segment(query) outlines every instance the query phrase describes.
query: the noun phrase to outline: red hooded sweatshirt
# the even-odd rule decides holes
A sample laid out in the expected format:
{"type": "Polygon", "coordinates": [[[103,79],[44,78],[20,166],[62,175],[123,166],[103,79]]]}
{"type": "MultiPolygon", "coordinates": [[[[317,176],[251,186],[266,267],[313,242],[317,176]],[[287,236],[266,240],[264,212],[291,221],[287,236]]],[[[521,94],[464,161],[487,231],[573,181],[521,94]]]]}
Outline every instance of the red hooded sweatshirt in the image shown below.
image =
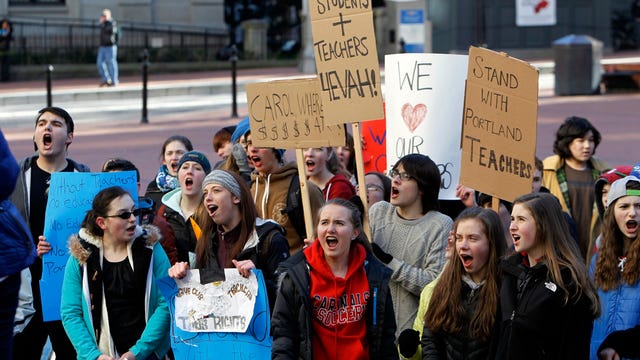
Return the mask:
{"type": "Polygon", "coordinates": [[[316,240],[313,245],[303,251],[310,268],[310,291],[313,359],[368,359],[369,355],[366,328],[366,306],[371,293],[363,264],[366,257],[365,249],[361,244],[353,243],[350,249],[348,269],[345,278],[335,277],[324,258],[324,254],[320,241],[316,240]]]}

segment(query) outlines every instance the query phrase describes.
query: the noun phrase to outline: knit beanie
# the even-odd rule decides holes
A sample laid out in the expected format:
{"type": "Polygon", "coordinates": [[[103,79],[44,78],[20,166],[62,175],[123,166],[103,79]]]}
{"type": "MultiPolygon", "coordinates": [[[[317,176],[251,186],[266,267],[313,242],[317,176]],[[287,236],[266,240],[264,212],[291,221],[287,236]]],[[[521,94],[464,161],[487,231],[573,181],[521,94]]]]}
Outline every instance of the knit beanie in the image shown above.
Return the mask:
{"type": "Polygon", "coordinates": [[[183,154],[179,161],[178,168],[179,170],[186,161],[192,161],[200,164],[203,168],[204,172],[208,174],[211,170],[211,166],[206,156],[202,153],[198,151],[193,151],[193,150],[183,154]]]}
{"type": "Polygon", "coordinates": [[[232,134],[231,140],[234,145],[242,135],[243,137],[249,130],[250,132],[250,124],[249,117],[247,116],[240,121],[235,128],[235,129],[232,134]]]}
{"type": "Polygon", "coordinates": [[[215,184],[219,185],[223,187],[230,192],[239,199],[241,199],[241,191],[240,186],[234,177],[228,172],[224,170],[213,170],[206,176],[202,184],[203,189],[210,184],[215,184]]]}

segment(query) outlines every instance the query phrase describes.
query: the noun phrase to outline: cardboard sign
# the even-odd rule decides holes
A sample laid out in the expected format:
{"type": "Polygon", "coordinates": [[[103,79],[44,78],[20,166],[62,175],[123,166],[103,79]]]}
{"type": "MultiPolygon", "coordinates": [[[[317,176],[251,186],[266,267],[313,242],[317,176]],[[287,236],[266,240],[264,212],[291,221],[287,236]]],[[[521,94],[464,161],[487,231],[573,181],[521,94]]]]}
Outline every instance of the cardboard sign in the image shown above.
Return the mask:
{"type": "Polygon", "coordinates": [[[316,77],[291,80],[279,80],[267,82],[247,84],[246,88],[251,131],[253,144],[262,147],[293,148],[302,148],[332,146],[342,146],[346,143],[344,125],[327,125],[323,113],[323,102],[319,93],[319,81],[316,77]]]}
{"type": "Polygon", "coordinates": [[[318,77],[324,106],[325,122],[329,124],[338,124],[378,119],[383,117],[381,82],[375,35],[373,24],[372,3],[367,0],[345,1],[323,0],[309,1],[309,12],[312,20],[313,46],[318,77]]]}
{"type": "Polygon", "coordinates": [[[504,54],[481,48],[471,47],[469,53],[469,60],[461,142],[462,152],[462,168],[460,182],[465,185],[498,198],[510,201],[523,194],[531,192],[532,179],[535,168],[534,164],[536,141],[538,100],[538,71],[527,63],[504,54]]]}
{"type": "Polygon", "coordinates": [[[103,173],[57,172],[51,174],[44,228],[44,236],[51,245],[51,251],[43,256],[42,260],[43,266],[40,286],[42,298],[43,321],[60,320],[60,310],[61,290],[66,264],[69,256],[67,242],[70,236],[78,232],[87,211],[91,209],[93,199],[98,192],[105,188],[113,186],[120,186],[129,192],[135,203],[137,203],[137,174],[133,171],[103,173]]]}
{"type": "Polygon", "coordinates": [[[361,124],[362,136],[363,140],[362,155],[365,173],[372,172],[386,173],[387,169],[386,142],[386,119],[378,119],[380,120],[366,121],[361,124]]]}
{"type": "Polygon", "coordinates": [[[440,199],[456,199],[455,190],[458,183],[460,171],[460,141],[462,110],[464,99],[464,90],[468,57],[464,55],[426,54],[396,54],[385,56],[385,91],[387,142],[387,164],[390,168],[403,156],[414,153],[428,155],[437,165],[441,175],[440,199]]]}
{"type": "Polygon", "coordinates": [[[231,272],[238,274],[237,269],[225,269],[225,282],[201,285],[197,270],[190,270],[188,275],[185,279],[176,281],[172,278],[166,277],[158,280],[158,287],[166,298],[171,316],[171,345],[176,359],[183,359],[204,360],[213,358],[226,359],[270,359],[272,342],[270,335],[270,318],[266,287],[263,275],[260,270],[254,270],[250,281],[257,286],[257,292],[250,292],[254,295],[254,305],[244,309],[235,309],[239,311],[249,311],[251,316],[245,319],[246,327],[245,331],[223,331],[221,327],[232,328],[234,323],[240,323],[240,317],[245,315],[228,315],[234,312],[229,304],[234,302],[233,297],[242,296],[241,292],[250,290],[239,285],[238,281],[233,279],[231,272]],[[213,298],[209,298],[207,287],[215,287],[226,290],[217,294],[213,298]],[[191,322],[193,331],[184,330],[181,324],[191,322]],[[186,313],[192,311],[193,315],[184,320],[177,314],[186,313]],[[202,293],[194,294],[192,290],[188,295],[185,289],[202,289],[202,293]],[[229,281],[237,286],[227,286],[223,284],[229,281]],[[208,313],[206,317],[200,317],[203,311],[208,313]],[[206,325],[208,329],[196,329],[206,325]],[[220,314],[226,314],[224,318],[219,318],[220,314]],[[190,322],[191,318],[198,320],[190,322]],[[186,305],[189,309],[181,308],[186,305]]]}

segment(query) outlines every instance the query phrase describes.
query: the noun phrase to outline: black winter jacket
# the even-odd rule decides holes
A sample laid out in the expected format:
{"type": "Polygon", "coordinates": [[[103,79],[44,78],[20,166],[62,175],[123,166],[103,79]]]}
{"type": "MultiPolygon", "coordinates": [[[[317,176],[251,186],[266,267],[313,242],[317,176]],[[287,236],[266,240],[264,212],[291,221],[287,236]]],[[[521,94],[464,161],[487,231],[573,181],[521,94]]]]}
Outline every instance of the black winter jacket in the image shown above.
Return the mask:
{"type": "MultiPolygon", "coordinates": [[[[272,359],[298,359],[311,360],[313,356],[311,340],[310,293],[310,279],[309,268],[304,254],[301,250],[283,263],[279,270],[281,281],[278,287],[275,307],[272,314],[271,331],[273,338],[272,359]]],[[[370,359],[399,359],[395,342],[395,335],[396,327],[392,301],[388,286],[391,271],[368,252],[364,265],[370,289],[374,295],[369,299],[366,310],[367,331],[370,359]]]]}
{"type": "MultiPolygon", "coordinates": [[[[546,263],[541,262],[532,267],[523,265],[523,255],[515,254],[502,261],[503,278],[500,295],[500,308],[499,312],[500,328],[499,343],[495,359],[589,359],[590,343],[594,317],[590,309],[590,302],[584,294],[578,301],[569,299],[568,303],[564,304],[564,291],[549,279],[546,263]]],[[[563,280],[567,289],[573,287],[568,269],[561,269],[563,280]]]]}
{"type": "Polygon", "coordinates": [[[194,231],[192,227],[190,218],[185,220],[182,215],[168,206],[164,205],[159,208],[158,213],[171,227],[175,235],[175,245],[177,253],[178,261],[183,262],[189,262],[189,252],[195,252],[195,249],[197,241],[194,231]]]}
{"type": "MultiPolygon", "coordinates": [[[[275,303],[277,282],[277,270],[280,263],[289,258],[289,246],[282,227],[274,221],[259,219],[256,219],[256,232],[250,236],[244,248],[234,260],[251,260],[257,268],[262,271],[265,281],[270,308],[273,309],[275,303]]],[[[211,236],[211,250],[207,270],[220,270],[216,256],[218,244],[218,238],[217,231],[214,231],[211,236]]],[[[200,267],[197,263],[195,267],[200,267]]]]}
{"type": "MultiPolygon", "coordinates": [[[[422,334],[422,359],[436,360],[445,359],[464,359],[468,360],[487,359],[489,355],[490,345],[490,340],[484,340],[475,339],[470,336],[468,327],[463,328],[460,333],[452,334],[442,332],[434,333],[425,327],[422,334]]],[[[469,324],[477,308],[479,296],[476,296],[481,289],[472,290],[467,284],[463,282],[460,297],[460,304],[462,305],[464,313],[464,323],[469,324]]]]}

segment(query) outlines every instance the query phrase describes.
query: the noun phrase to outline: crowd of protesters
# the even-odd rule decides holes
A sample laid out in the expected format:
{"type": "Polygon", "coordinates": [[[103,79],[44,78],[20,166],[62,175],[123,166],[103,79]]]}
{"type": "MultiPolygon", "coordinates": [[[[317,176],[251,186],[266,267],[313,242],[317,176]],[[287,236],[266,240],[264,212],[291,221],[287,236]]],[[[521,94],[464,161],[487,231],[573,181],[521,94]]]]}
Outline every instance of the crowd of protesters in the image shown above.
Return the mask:
{"type": "MultiPolygon", "coordinates": [[[[363,176],[367,199],[358,198],[352,138],[344,147],[304,148],[304,166],[286,160],[285,149],[254,146],[248,119],[212,134],[214,151],[223,159],[212,166],[204,149],[194,149],[188,138],[172,133],[161,146],[161,166],[142,198],[119,187],[108,187],[97,193],[80,226],[68,240],[70,256],[65,269],[59,322],[43,320],[43,304],[51,300],[39,291],[43,256],[53,249],[44,232],[48,189],[52,172],[89,172],[89,167],[66,157],[74,138],[74,123],[70,114],[60,107],[46,107],[37,112],[33,137],[36,153],[17,163],[2,136],[0,168],[13,183],[2,187],[2,211],[15,206],[15,224],[0,225],[2,250],[11,246],[24,251],[0,256],[3,266],[0,282],[8,297],[2,301],[1,333],[13,332],[13,341],[3,336],[0,358],[39,359],[48,338],[57,359],[163,359],[173,356],[169,342],[171,318],[166,300],[158,289],[157,278],[183,279],[190,269],[215,270],[234,267],[245,278],[256,268],[264,274],[271,316],[272,359],[616,359],[640,355],[640,241],[640,163],[610,167],[594,156],[602,136],[587,119],[571,116],[559,127],[553,149],[554,155],[537,162],[531,192],[514,199],[500,199],[499,208],[491,209],[491,197],[460,184],[456,192],[463,211],[453,214],[441,210],[439,169],[428,155],[408,154],[390,166],[389,174],[369,173],[363,176]],[[303,203],[309,203],[312,224],[306,224],[303,203]],[[306,181],[301,186],[299,170],[304,168],[306,181]],[[309,202],[303,201],[301,188],[306,187],[309,202]],[[313,228],[313,237],[307,237],[307,227],[313,228]]],[[[140,173],[130,160],[106,157],[100,171],[136,171],[139,189],[140,173]]]]}

